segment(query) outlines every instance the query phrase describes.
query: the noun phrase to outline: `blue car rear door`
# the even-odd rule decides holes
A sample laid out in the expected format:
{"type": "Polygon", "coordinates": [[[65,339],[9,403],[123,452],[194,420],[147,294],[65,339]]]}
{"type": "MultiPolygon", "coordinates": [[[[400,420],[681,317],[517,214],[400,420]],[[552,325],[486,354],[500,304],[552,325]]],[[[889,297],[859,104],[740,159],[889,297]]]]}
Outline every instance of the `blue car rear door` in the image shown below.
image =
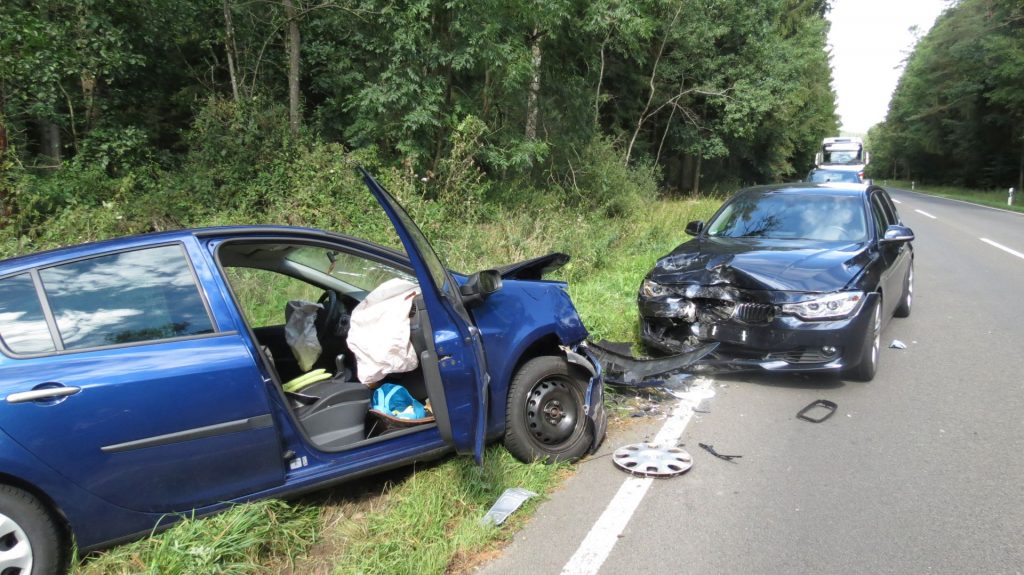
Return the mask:
{"type": "Polygon", "coordinates": [[[444,385],[449,420],[451,424],[452,440],[458,453],[472,453],[478,463],[482,462],[482,452],[485,439],[489,381],[480,333],[463,306],[458,286],[417,226],[397,201],[371,176],[364,170],[360,170],[365,182],[391,221],[406,250],[419,282],[433,333],[432,335],[438,358],[438,365],[444,385]]]}
{"type": "MultiPolygon", "coordinates": [[[[5,341],[0,398],[0,428],[60,475],[115,505],[134,510],[157,513],[187,510],[232,499],[283,483],[284,469],[279,437],[270,412],[265,386],[250,352],[233,325],[219,325],[197,280],[210,271],[199,259],[192,265],[184,242],[169,243],[110,252],[38,268],[0,279],[1,306],[26,308],[0,310],[37,319],[31,341],[5,341]]],[[[17,326],[3,326],[7,334],[28,333],[17,326]]]]}

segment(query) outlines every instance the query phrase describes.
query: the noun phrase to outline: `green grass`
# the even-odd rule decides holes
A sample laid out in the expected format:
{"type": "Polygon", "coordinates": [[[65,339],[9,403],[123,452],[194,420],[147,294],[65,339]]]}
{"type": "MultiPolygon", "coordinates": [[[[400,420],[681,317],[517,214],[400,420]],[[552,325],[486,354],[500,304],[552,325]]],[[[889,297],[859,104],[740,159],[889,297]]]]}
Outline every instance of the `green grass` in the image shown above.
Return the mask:
{"type": "MultiPolygon", "coordinates": [[[[914,191],[925,194],[949,198],[1019,212],[1024,212],[1024,199],[1020,190],[1015,190],[1014,199],[1014,205],[1007,206],[1008,189],[984,190],[979,190],[950,186],[935,186],[928,184],[914,184],[914,191]]],[[[901,188],[910,190],[912,186],[910,181],[882,180],[875,180],[885,187],[901,188]]]]}
{"type": "Polygon", "coordinates": [[[311,506],[294,506],[275,499],[237,506],[225,512],[205,519],[186,519],[164,533],[107,551],[80,564],[73,562],[71,575],[153,574],[158,575],[237,575],[260,573],[263,565],[301,554],[314,542],[320,528],[319,508],[311,506]]]}

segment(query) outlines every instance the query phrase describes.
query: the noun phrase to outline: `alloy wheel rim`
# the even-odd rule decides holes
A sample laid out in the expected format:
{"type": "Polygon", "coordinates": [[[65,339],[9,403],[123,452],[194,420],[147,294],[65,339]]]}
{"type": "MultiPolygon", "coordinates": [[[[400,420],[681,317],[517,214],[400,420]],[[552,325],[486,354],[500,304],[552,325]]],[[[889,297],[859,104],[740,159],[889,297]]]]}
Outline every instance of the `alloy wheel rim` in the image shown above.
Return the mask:
{"type": "Polygon", "coordinates": [[[872,364],[877,365],[880,348],[881,316],[881,302],[879,302],[874,312],[873,331],[872,356],[871,355],[872,364]]]}
{"type": "Polygon", "coordinates": [[[560,378],[545,378],[533,386],[526,400],[526,421],[529,432],[536,442],[546,445],[559,445],[570,439],[576,430],[579,413],[579,404],[567,381],[560,378]]]}
{"type": "Polygon", "coordinates": [[[914,272],[912,264],[909,271],[908,280],[908,286],[906,300],[907,307],[909,308],[912,302],[913,298],[914,276],[914,272]]]}
{"type": "Polygon", "coordinates": [[[27,535],[18,523],[0,512],[0,572],[4,575],[28,575],[32,570],[32,549],[27,535]]]}

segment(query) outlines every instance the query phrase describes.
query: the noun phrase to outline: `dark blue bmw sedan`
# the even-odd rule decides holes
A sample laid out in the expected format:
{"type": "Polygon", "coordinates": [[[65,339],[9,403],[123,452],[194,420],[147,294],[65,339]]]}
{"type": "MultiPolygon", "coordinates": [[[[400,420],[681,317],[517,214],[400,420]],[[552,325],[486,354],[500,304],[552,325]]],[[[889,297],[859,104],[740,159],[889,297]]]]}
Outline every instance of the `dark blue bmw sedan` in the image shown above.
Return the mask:
{"type": "Polygon", "coordinates": [[[644,279],[638,294],[642,342],[656,351],[677,353],[710,342],[718,342],[717,367],[785,371],[833,371],[858,380],[871,381],[878,367],[881,329],[891,316],[908,317],[913,299],[913,232],[904,226],[886,190],[872,185],[799,183],[749,188],[736,193],[708,222],[690,221],[685,231],[695,237],[661,258],[644,279]]]}

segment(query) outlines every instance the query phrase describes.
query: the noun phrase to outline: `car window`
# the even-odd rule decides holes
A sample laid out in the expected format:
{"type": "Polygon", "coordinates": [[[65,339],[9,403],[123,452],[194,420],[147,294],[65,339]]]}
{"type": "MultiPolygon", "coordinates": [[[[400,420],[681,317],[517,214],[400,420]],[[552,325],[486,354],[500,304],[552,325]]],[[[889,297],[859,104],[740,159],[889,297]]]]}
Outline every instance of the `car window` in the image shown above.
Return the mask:
{"type": "Polygon", "coordinates": [[[213,333],[214,328],[195,281],[193,273],[181,246],[173,245],[124,252],[87,259],[40,270],[40,278],[65,349],[75,349],[140,342],[213,333]]]}
{"type": "Polygon", "coordinates": [[[880,204],[877,200],[877,197],[873,197],[871,202],[871,209],[875,222],[878,237],[882,237],[888,225],[885,212],[880,204]]]}
{"type": "Polygon", "coordinates": [[[842,196],[822,194],[742,194],[733,199],[709,225],[708,236],[737,238],[750,237],[781,239],[801,239],[827,241],[862,241],[866,236],[866,221],[862,201],[855,196],[842,196]]]}
{"type": "Polygon", "coordinates": [[[55,350],[55,346],[45,319],[44,313],[32,279],[28,272],[0,280],[0,336],[7,348],[16,353],[23,354],[43,353],[55,350]]]}
{"type": "Polygon", "coordinates": [[[307,282],[279,273],[257,269],[229,267],[224,269],[226,276],[247,323],[253,328],[285,324],[285,305],[290,301],[309,301],[316,302],[325,290],[307,282]]]}
{"type": "Polygon", "coordinates": [[[304,246],[290,252],[286,259],[291,262],[305,266],[330,276],[362,291],[369,292],[387,280],[399,278],[412,282],[417,282],[415,277],[392,267],[369,259],[338,251],[314,246],[304,246]]]}

